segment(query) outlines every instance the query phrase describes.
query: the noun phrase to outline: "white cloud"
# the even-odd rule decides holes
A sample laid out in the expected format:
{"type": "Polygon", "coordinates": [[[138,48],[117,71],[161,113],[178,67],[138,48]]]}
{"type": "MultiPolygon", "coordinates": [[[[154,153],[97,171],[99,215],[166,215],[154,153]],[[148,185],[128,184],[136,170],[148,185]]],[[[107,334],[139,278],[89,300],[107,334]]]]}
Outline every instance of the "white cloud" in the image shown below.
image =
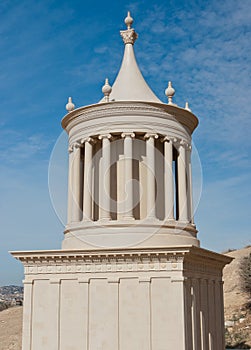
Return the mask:
{"type": "Polygon", "coordinates": [[[39,134],[33,134],[29,136],[25,136],[25,135],[16,131],[12,130],[5,129],[0,131],[1,142],[0,151],[0,160],[7,164],[16,164],[21,163],[24,161],[29,161],[34,160],[34,157],[42,154],[46,151],[48,151],[48,148],[52,143],[50,139],[49,141],[47,136],[39,134]]]}

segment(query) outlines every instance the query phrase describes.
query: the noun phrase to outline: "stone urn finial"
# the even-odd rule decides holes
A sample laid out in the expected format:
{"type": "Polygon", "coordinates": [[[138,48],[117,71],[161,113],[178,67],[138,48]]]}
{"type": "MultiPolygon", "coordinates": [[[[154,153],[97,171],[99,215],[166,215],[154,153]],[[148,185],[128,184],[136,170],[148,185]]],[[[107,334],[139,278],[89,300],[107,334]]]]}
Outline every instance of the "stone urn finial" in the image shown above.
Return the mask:
{"type": "Polygon", "coordinates": [[[125,21],[124,21],[127,27],[127,29],[131,29],[131,27],[133,23],[133,19],[130,14],[130,11],[128,11],[127,17],[125,19],[125,21]]]}
{"type": "Polygon", "coordinates": [[[68,100],[68,102],[65,107],[67,108],[65,109],[69,112],[68,113],[74,110],[75,108],[75,106],[73,102],[72,101],[72,97],[69,97],[68,100]]]}
{"type": "Polygon", "coordinates": [[[109,81],[107,77],[105,80],[105,83],[103,87],[102,86],[102,91],[104,95],[105,99],[105,102],[109,102],[109,97],[112,91],[112,87],[109,85],[109,81]]]}
{"type": "Polygon", "coordinates": [[[172,86],[171,80],[170,82],[169,80],[168,86],[165,91],[165,94],[168,98],[168,104],[173,104],[172,99],[175,93],[175,89],[172,86]]]}
{"type": "Polygon", "coordinates": [[[191,110],[189,106],[189,104],[186,100],[185,107],[185,109],[191,112],[191,110]]]}

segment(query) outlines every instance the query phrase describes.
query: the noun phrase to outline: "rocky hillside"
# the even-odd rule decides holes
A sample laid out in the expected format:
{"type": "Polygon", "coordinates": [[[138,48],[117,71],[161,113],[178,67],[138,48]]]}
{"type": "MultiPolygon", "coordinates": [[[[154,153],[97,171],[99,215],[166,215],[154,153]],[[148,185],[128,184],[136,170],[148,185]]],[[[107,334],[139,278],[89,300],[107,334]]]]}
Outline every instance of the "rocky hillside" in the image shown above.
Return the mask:
{"type": "Polygon", "coordinates": [[[251,348],[251,304],[250,295],[246,292],[243,291],[240,269],[243,259],[251,254],[251,247],[246,247],[246,248],[229,252],[225,254],[234,258],[234,259],[230,264],[226,266],[223,273],[224,283],[225,316],[226,338],[226,344],[229,346],[243,348],[251,348]]]}
{"type": "MultiPolygon", "coordinates": [[[[251,247],[250,247],[230,252],[225,254],[235,258],[231,263],[225,267],[223,276],[224,280],[225,315],[226,337],[226,342],[228,346],[244,348],[245,344],[251,346],[251,304],[248,293],[243,292],[241,286],[240,267],[242,259],[251,253],[251,247]]],[[[13,307],[0,312],[0,350],[21,350],[21,335],[22,313],[22,307],[13,307]]]]}
{"type": "Polygon", "coordinates": [[[22,319],[22,315],[23,307],[12,307],[0,312],[0,350],[21,350],[22,319]]]}

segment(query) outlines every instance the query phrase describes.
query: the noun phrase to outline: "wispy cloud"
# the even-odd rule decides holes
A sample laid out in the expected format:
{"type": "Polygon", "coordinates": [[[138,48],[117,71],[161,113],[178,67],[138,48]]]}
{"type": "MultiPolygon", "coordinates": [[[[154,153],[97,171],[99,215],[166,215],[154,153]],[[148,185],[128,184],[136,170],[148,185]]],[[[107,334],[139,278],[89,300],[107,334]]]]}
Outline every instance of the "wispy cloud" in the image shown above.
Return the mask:
{"type": "MultiPolygon", "coordinates": [[[[231,0],[226,3],[213,1],[209,3],[201,2],[195,4],[194,2],[184,3],[182,7],[174,6],[171,2],[170,6],[158,3],[145,10],[137,24],[136,29],[139,33],[139,39],[135,46],[138,60],[146,78],[161,99],[165,101],[164,90],[167,84],[168,80],[172,80],[176,91],[175,102],[184,107],[185,100],[188,100],[193,111],[200,119],[199,129],[195,132],[194,141],[201,155],[203,167],[205,174],[205,180],[215,182],[217,178],[228,177],[234,174],[250,173],[251,143],[250,133],[251,125],[251,106],[250,102],[251,80],[250,72],[251,62],[251,48],[249,44],[251,40],[251,2],[246,0],[240,3],[231,0]]],[[[244,186],[240,183],[240,189],[244,186]]],[[[139,7],[135,10],[139,12],[139,7]]],[[[139,13],[135,13],[136,18],[139,13]]]]}
{"type": "Polygon", "coordinates": [[[52,145],[52,141],[48,139],[45,135],[37,134],[26,136],[16,131],[12,130],[5,130],[0,132],[1,141],[0,154],[0,160],[2,163],[16,165],[24,162],[24,161],[28,162],[35,161],[34,156],[39,156],[39,160],[42,154],[48,151],[48,147],[52,145]]]}
{"type": "Polygon", "coordinates": [[[244,142],[250,146],[251,142],[248,136],[251,125],[249,96],[251,87],[250,71],[251,59],[251,49],[249,43],[251,39],[251,27],[250,22],[251,5],[248,0],[237,4],[233,0],[225,3],[214,1],[198,8],[191,2],[190,9],[184,4],[184,9],[174,8],[157,5],[145,12],[143,21],[137,25],[137,29],[144,34],[144,41],[141,42],[138,57],[143,67],[143,70],[149,81],[153,82],[159,95],[164,99],[164,85],[160,88],[160,82],[172,80],[177,90],[176,101],[183,106],[182,98],[189,99],[195,111],[203,119],[204,127],[200,132],[201,138],[210,137],[214,142],[218,139],[227,144],[232,145],[244,137],[244,142]]]}

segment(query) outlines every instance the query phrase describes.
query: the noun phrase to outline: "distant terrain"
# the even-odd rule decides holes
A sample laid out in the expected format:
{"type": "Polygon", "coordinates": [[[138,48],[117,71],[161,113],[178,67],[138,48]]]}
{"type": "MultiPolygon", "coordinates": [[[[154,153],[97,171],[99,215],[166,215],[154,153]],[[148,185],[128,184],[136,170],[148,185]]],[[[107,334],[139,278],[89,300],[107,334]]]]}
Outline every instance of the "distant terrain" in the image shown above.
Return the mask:
{"type": "MultiPolygon", "coordinates": [[[[243,259],[251,255],[251,247],[247,247],[242,249],[229,252],[225,254],[235,258],[230,264],[225,267],[223,276],[224,280],[224,291],[225,313],[226,339],[226,344],[234,346],[244,344],[248,345],[248,348],[251,348],[251,294],[243,291],[243,284],[240,270],[243,259]]],[[[251,271],[249,271],[250,277],[251,279],[251,271]]]]}
{"type": "MultiPolygon", "coordinates": [[[[251,254],[251,247],[247,247],[239,250],[234,250],[226,253],[226,255],[236,258],[230,264],[226,266],[223,272],[224,284],[225,314],[226,343],[229,347],[244,348],[249,345],[251,348],[251,305],[250,294],[243,291],[240,269],[243,259],[251,254]]],[[[22,321],[22,314],[23,308],[20,306],[14,306],[0,312],[0,350],[21,350],[21,341],[22,333],[21,329],[22,321]]],[[[22,297],[23,290],[22,287],[12,286],[0,287],[0,299],[5,298],[9,300],[18,299],[22,297]]]]}
{"type": "Polygon", "coordinates": [[[23,304],[23,287],[21,286],[9,285],[11,286],[6,286],[0,287],[0,311],[1,311],[8,308],[9,307],[18,305],[19,306],[23,304]]]}

